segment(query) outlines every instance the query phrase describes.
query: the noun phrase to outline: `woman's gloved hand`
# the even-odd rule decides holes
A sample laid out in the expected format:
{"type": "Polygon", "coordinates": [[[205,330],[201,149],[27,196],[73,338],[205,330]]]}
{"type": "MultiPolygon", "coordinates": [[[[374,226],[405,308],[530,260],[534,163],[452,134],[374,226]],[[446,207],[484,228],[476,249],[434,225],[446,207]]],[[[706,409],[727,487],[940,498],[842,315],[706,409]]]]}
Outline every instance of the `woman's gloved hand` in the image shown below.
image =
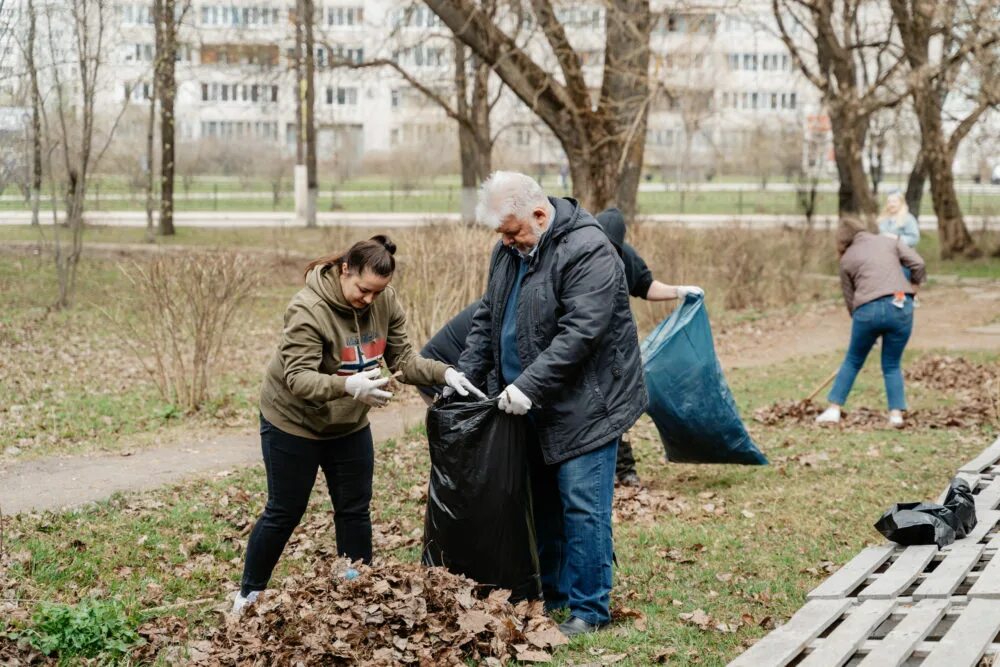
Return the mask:
{"type": "Polygon", "coordinates": [[[704,291],[700,286],[678,286],[676,287],[678,298],[684,300],[688,294],[692,294],[696,296],[704,296],[704,291]]]}
{"type": "Polygon", "coordinates": [[[382,407],[386,405],[393,394],[380,388],[388,384],[391,378],[381,378],[381,368],[370,369],[351,376],[345,381],[345,391],[356,400],[372,407],[382,407]]]}
{"type": "Polygon", "coordinates": [[[462,373],[452,368],[448,368],[445,373],[444,379],[449,389],[457,393],[461,396],[468,396],[470,393],[482,400],[486,400],[486,395],[481,391],[462,373]]]}

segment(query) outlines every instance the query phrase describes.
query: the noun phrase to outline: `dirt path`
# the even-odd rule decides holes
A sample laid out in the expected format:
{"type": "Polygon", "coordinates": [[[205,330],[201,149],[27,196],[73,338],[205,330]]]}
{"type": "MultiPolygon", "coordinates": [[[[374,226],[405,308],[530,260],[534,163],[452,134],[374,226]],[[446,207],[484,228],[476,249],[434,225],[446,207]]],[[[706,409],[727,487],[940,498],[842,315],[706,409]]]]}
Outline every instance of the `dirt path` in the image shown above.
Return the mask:
{"type": "MultiPolygon", "coordinates": [[[[14,464],[0,471],[0,509],[7,513],[56,509],[104,499],[119,491],[143,491],[198,476],[210,477],[226,470],[260,463],[259,438],[252,430],[240,432],[221,431],[206,437],[167,443],[126,456],[115,454],[51,458],[14,464]]],[[[768,365],[845,348],[850,334],[850,320],[841,304],[830,304],[790,318],[769,318],[725,332],[717,341],[720,357],[725,368],[768,365]]],[[[968,285],[941,285],[923,292],[910,347],[920,349],[979,349],[1000,351],[1000,283],[976,283],[968,285]]],[[[372,422],[375,442],[398,436],[423,419],[424,407],[418,403],[407,403],[374,414],[372,422]]]]}
{"type": "MultiPolygon", "coordinates": [[[[260,464],[261,459],[259,435],[248,429],[237,432],[220,432],[182,442],[173,442],[153,448],[138,450],[131,455],[111,454],[92,456],[55,457],[14,464],[0,472],[0,509],[9,514],[30,511],[54,510],[106,499],[115,492],[144,491],[195,477],[210,477],[234,468],[260,464]]],[[[402,435],[410,428],[423,420],[425,407],[415,402],[391,407],[372,413],[372,432],[376,443],[402,435]]]]}
{"type": "MultiPolygon", "coordinates": [[[[761,322],[742,326],[728,332],[717,341],[720,360],[725,368],[750,367],[775,364],[795,358],[816,355],[845,349],[850,337],[851,321],[843,304],[836,303],[814,309],[800,315],[786,319],[766,318],[761,322]]],[[[967,285],[940,284],[923,292],[919,298],[920,306],[915,313],[914,331],[908,349],[975,350],[1000,350],[1000,283],[977,282],[967,285]]]]}

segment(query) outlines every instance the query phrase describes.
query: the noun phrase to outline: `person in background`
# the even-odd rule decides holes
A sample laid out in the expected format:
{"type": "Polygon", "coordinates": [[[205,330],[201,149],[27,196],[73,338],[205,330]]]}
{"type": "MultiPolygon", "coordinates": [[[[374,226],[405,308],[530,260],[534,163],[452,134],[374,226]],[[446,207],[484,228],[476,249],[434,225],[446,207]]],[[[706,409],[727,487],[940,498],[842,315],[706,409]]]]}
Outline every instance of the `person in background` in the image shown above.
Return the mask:
{"type": "MultiPolygon", "coordinates": [[[[666,284],[654,279],[646,263],[634,248],[625,242],[626,226],[622,212],[616,208],[609,208],[597,215],[596,219],[618,252],[623,262],[629,295],[651,301],[663,301],[683,298],[690,293],[703,295],[703,290],[697,286],[675,286],[666,284]]],[[[476,301],[450,320],[431,338],[421,351],[421,356],[455,366],[464,349],[473,318],[480,301],[476,301]]],[[[633,451],[626,433],[619,444],[616,465],[616,477],[619,483],[628,486],[636,486],[640,484],[633,451]]],[[[441,388],[430,387],[417,387],[428,406],[441,388]]]]}
{"type": "Polygon", "coordinates": [[[283,334],[266,370],[260,398],[260,436],[268,489],[267,504],[249,536],[241,587],[231,610],[237,615],[264,590],[286,544],[305,511],[319,469],[323,470],[334,509],[334,522],[338,555],[368,563],[372,556],[372,532],[369,508],[372,495],[374,452],[368,417],[369,408],[385,406],[393,395],[384,389],[390,378],[381,376],[383,360],[391,371],[399,371],[402,383],[447,385],[462,395],[483,395],[453,367],[415,355],[407,337],[405,313],[390,283],[395,269],[395,246],[387,237],[379,235],[357,243],[347,251],[312,261],[305,269],[305,286],[293,297],[285,312],[283,334]]]}
{"type": "Polygon", "coordinates": [[[613,561],[612,514],[616,451],[619,439],[645,411],[648,401],[623,265],[613,245],[592,215],[571,198],[547,197],[536,181],[521,173],[498,171],[481,186],[476,218],[501,236],[492,253],[486,291],[476,312],[458,366],[474,384],[499,397],[497,407],[506,413],[527,416],[537,443],[528,447],[533,511],[544,602],[548,611],[568,608],[571,616],[558,627],[567,637],[596,631],[609,624],[613,561]]]}
{"type": "Polygon", "coordinates": [[[915,248],[920,239],[920,233],[918,223],[915,217],[910,213],[903,195],[899,190],[893,190],[887,197],[885,206],[878,221],[879,233],[889,237],[901,240],[910,248],[915,248]]]}
{"type": "MultiPolygon", "coordinates": [[[[664,301],[676,299],[684,299],[687,294],[705,295],[703,289],[697,286],[677,286],[665,284],[653,278],[652,273],[643,259],[631,245],[625,242],[626,225],[623,213],[618,208],[608,208],[595,217],[611,241],[619,251],[623,262],[630,296],[650,301],[664,301]]],[[[619,444],[616,466],[616,478],[620,484],[628,486],[637,486],[641,483],[636,470],[636,464],[628,433],[623,436],[619,444]]]]}
{"type": "Polygon", "coordinates": [[[834,424],[840,421],[842,408],[857,376],[875,342],[882,339],[881,363],[889,410],[889,424],[897,429],[904,426],[903,413],[906,409],[901,359],[913,328],[913,297],[926,276],[924,260],[911,248],[900,240],[870,233],[859,219],[844,216],[837,233],[837,247],[840,260],[840,276],[845,303],[852,318],[851,338],[847,352],[828,397],[830,406],[815,419],[818,424],[834,424]],[[899,268],[901,264],[911,271],[912,283],[905,278],[899,268]]]}

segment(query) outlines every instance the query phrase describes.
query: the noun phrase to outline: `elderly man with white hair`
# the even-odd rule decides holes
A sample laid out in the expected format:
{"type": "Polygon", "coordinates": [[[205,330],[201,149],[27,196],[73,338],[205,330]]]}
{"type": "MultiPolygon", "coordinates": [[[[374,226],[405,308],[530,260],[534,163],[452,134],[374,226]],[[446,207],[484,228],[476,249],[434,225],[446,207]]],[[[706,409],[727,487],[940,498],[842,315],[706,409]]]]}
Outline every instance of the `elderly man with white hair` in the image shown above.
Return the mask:
{"type": "Polygon", "coordinates": [[[636,327],[629,307],[629,294],[622,260],[597,221],[573,199],[548,197],[534,179],[519,173],[498,171],[482,184],[476,218],[502,236],[491,257],[487,290],[476,313],[458,366],[472,382],[499,397],[498,408],[514,415],[529,415],[538,444],[532,448],[532,496],[544,601],[549,611],[568,607],[571,617],[559,627],[567,636],[596,631],[608,623],[613,553],[611,517],[618,439],[636,422],[647,406],[636,327]]]}

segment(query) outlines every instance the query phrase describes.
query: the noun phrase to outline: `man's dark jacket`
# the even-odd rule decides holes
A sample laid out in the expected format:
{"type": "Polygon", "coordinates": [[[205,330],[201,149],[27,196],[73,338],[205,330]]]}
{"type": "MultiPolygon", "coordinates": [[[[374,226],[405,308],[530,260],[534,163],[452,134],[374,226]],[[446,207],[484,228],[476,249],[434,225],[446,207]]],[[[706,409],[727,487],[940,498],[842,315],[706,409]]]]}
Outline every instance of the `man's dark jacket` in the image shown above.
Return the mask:
{"type": "MultiPolygon", "coordinates": [[[[533,403],[532,416],[539,435],[543,457],[547,464],[562,462],[598,448],[627,431],[648,407],[636,328],[629,306],[629,298],[622,261],[597,221],[573,199],[548,198],[555,208],[554,221],[542,236],[522,283],[516,314],[518,351],[524,371],[514,383],[533,403]]],[[[504,309],[520,260],[515,251],[498,243],[493,253],[486,292],[475,317],[458,367],[478,386],[486,388],[489,395],[497,395],[503,388],[499,374],[501,325],[504,309]]]]}

